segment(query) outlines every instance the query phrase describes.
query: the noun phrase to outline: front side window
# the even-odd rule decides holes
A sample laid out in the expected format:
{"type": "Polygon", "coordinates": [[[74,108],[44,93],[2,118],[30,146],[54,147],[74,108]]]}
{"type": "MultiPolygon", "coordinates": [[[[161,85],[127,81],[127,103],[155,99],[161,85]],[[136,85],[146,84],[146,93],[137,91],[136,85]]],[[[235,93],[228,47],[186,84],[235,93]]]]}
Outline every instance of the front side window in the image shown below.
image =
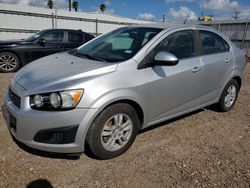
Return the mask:
{"type": "Polygon", "coordinates": [[[201,42],[202,52],[203,55],[217,53],[226,52],[224,51],[229,51],[229,46],[227,42],[221,37],[215,33],[208,31],[199,31],[200,38],[201,42]]]}
{"type": "Polygon", "coordinates": [[[95,40],[77,49],[75,55],[85,56],[87,58],[97,59],[109,62],[118,62],[127,60],[133,57],[146,43],[162,30],[162,29],[142,27],[132,28],[134,27],[124,27],[126,28],[121,28],[114,31],[106,34],[95,40]],[[151,34],[151,38],[149,40],[149,33],[151,34]],[[146,42],[144,41],[147,37],[146,42]]]}
{"type": "Polygon", "coordinates": [[[177,57],[179,59],[189,58],[195,56],[195,46],[193,32],[192,30],[185,30],[183,31],[179,31],[172,34],[171,34],[161,41],[150,53],[151,58],[154,58],[157,53],[163,51],[165,51],[171,53],[177,57]]]}
{"type": "Polygon", "coordinates": [[[40,37],[42,38],[47,42],[63,42],[64,32],[62,31],[53,31],[49,32],[45,34],[42,36],[40,37]]]}

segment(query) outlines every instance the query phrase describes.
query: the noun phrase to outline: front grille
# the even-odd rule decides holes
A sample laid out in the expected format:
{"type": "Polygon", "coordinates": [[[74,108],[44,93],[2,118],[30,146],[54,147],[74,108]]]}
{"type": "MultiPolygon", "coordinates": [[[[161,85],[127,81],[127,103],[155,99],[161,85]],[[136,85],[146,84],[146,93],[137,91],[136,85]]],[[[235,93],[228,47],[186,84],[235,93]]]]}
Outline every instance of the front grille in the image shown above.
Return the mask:
{"type": "Polygon", "coordinates": [[[10,89],[9,90],[9,96],[11,100],[13,103],[14,104],[19,108],[20,108],[21,102],[21,98],[17,95],[10,89]]]}

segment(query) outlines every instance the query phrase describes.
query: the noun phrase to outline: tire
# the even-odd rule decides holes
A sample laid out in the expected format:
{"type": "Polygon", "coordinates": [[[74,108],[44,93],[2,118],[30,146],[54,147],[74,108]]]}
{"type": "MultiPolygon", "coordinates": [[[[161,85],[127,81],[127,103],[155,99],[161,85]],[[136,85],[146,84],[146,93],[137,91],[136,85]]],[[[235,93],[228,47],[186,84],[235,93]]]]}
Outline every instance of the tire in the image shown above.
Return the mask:
{"type": "Polygon", "coordinates": [[[216,105],[217,110],[221,111],[222,112],[226,112],[232,109],[235,104],[236,101],[238,96],[239,89],[239,85],[237,81],[233,79],[228,82],[228,83],[225,87],[220,97],[219,101],[216,105]]]}
{"type": "Polygon", "coordinates": [[[96,158],[101,159],[109,159],[114,158],[122,154],[129,149],[129,148],[133,143],[135,139],[138,132],[139,123],[139,119],[137,113],[133,107],[127,104],[123,103],[119,103],[110,106],[103,110],[95,119],[89,129],[87,134],[86,141],[87,146],[90,151],[96,158]]]}
{"type": "Polygon", "coordinates": [[[19,58],[14,54],[10,52],[1,52],[0,55],[0,72],[7,73],[14,72],[18,70],[20,68],[21,64],[19,58]]]}

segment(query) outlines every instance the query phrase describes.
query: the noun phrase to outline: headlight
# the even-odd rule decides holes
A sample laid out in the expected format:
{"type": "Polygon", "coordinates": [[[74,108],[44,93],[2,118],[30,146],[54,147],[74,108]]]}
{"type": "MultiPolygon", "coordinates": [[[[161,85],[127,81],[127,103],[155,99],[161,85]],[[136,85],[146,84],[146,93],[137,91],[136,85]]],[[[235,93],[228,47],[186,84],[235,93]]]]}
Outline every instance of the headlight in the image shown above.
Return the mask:
{"type": "Polygon", "coordinates": [[[35,106],[39,108],[43,106],[43,99],[41,95],[35,95],[34,97],[34,101],[33,99],[35,106]]]}
{"type": "Polygon", "coordinates": [[[42,94],[31,96],[30,97],[30,104],[31,108],[39,110],[54,110],[67,109],[71,109],[75,107],[79,102],[82,96],[84,91],[82,90],[71,90],[67,91],[57,92],[42,94]]]}
{"type": "Polygon", "coordinates": [[[59,108],[61,105],[61,99],[60,94],[56,93],[51,93],[49,98],[51,99],[49,100],[52,107],[55,108],[59,108]]]}

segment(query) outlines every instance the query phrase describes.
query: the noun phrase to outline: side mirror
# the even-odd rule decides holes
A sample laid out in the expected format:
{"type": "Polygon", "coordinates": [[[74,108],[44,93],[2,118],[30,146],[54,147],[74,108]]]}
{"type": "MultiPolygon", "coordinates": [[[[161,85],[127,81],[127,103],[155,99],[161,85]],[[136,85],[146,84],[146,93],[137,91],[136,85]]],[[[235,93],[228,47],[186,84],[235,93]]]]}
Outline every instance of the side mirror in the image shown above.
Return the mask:
{"type": "Polygon", "coordinates": [[[158,52],[155,57],[154,60],[155,65],[169,66],[173,66],[178,64],[179,61],[177,57],[174,55],[170,53],[165,51],[160,51],[162,52],[158,52]]]}
{"type": "Polygon", "coordinates": [[[37,41],[38,44],[42,46],[45,46],[45,39],[41,38],[40,37],[37,41]]]}

